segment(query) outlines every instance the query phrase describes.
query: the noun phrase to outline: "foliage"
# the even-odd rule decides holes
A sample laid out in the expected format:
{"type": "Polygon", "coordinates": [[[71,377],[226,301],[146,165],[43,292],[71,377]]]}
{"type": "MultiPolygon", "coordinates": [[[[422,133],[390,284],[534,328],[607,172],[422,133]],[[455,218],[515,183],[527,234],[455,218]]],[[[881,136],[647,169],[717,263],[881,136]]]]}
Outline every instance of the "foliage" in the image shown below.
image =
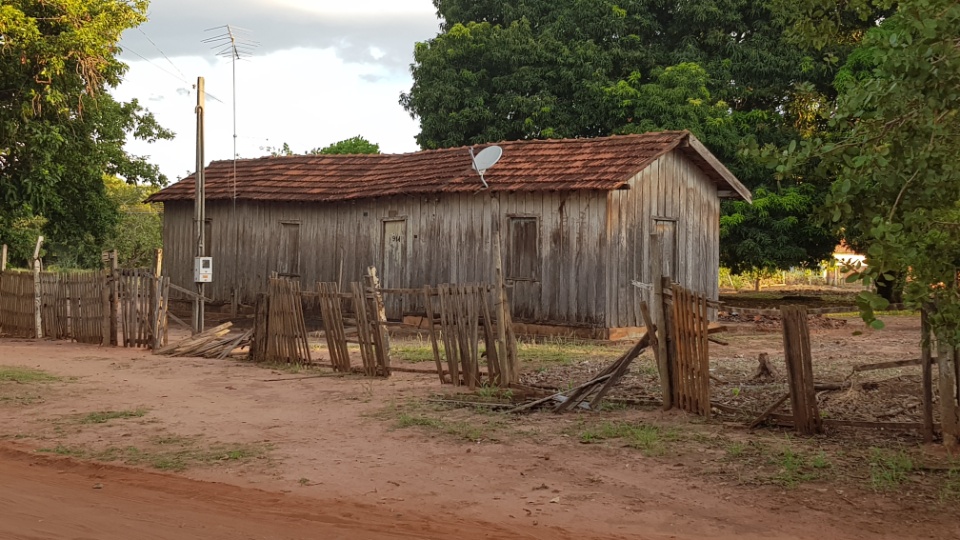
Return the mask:
{"type": "Polygon", "coordinates": [[[506,2],[500,1],[434,0],[443,22],[442,34],[415,46],[412,89],[399,99],[406,110],[422,124],[417,140],[426,149],[504,140],[589,137],[664,129],[690,129],[757,195],[758,206],[724,204],[724,214],[734,217],[722,223],[727,244],[753,240],[748,250],[726,249],[721,255],[722,263],[740,268],[778,268],[810,264],[828,258],[837,236],[809,220],[811,210],[822,203],[828,183],[804,181],[802,172],[774,177],[753,154],[737,152],[743,143],[783,145],[794,139],[818,133],[824,127],[816,113],[836,94],[831,84],[838,65],[855,43],[855,29],[869,27],[874,19],[851,18],[844,38],[831,40],[821,52],[788,38],[789,21],[780,15],[781,0],[707,0],[681,3],[652,0],[545,1],[506,2]],[[806,226],[767,228],[771,220],[785,226],[792,220],[806,226]]]}
{"type": "Polygon", "coordinates": [[[162,247],[162,206],[158,204],[147,204],[142,201],[157,191],[157,187],[149,185],[128,184],[114,177],[105,179],[108,198],[119,207],[120,218],[117,224],[107,236],[104,244],[104,248],[117,250],[119,265],[123,267],[144,267],[151,266],[153,262],[154,250],[162,247]]]}
{"type": "MultiPolygon", "coordinates": [[[[126,68],[116,57],[121,32],[144,22],[148,2],[111,0],[9,0],[0,5],[0,133],[0,216],[0,236],[17,244],[17,220],[42,224],[50,255],[60,266],[90,266],[98,263],[100,250],[107,234],[119,219],[117,206],[107,197],[103,175],[119,176],[130,182],[143,182],[161,186],[167,180],[145,157],[130,155],[122,148],[128,136],[150,141],[173,136],[136,102],[118,103],[105,90],[118,85],[126,68]]],[[[12,263],[25,264],[21,248],[17,249],[12,263]]]]}
{"type": "Polygon", "coordinates": [[[318,147],[300,154],[294,152],[288,143],[284,142],[281,147],[272,147],[270,146],[260,147],[272,157],[302,155],[314,155],[323,154],[327,155],[336,154],[381,154],[379,144],[373,143],[359,135],[347,139],[336,142],[322,148],[318,147]]]}
{"type": "Polygon", "coordinates": [[[373,143],[358,135],[329,145],[323,148],[311,150],[309,153],[314,154],[380,154],[379,144],[373,143]]]}
{"type": "MultiPolygon", "coordinates": [[[[784,169],[816,161],[819,176],[836,179],[825,201],[829,220],[839,229],[856,231],[866,248],[867,267],[853,279],[896,278],[890,273],[909,268],[905,299],[913,308],[930,301],[937,308],[930,321],[938,338],[960,345],[960,289],[957,284],[957,270],[960,265],[960,167],[960,49],[960,4],[949,0],[914,0],[900,3],[895,13],[866,34],[860,50],[837,79],[842,92],[834,108],[828,111],[834,137],[816,137],[777,155],[784,169]]],[[[864,318],[875,327],[883,327],[873,313],[888,306],[888,301],[873,293],[864,292],[859,302],[864,318]]]]}

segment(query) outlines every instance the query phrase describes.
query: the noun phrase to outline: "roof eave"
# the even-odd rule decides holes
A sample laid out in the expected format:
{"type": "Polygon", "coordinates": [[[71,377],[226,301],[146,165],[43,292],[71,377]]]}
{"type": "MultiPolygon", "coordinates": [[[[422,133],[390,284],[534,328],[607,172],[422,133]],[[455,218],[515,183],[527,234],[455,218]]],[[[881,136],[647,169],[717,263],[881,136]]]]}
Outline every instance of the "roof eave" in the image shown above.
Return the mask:
{"type": "Polygon", "coordinates": [[[687,140],[689,148],[696,152],[705,161],[721,176],[730,189],[726,190],[718,190],[718,197],[725,198],[735,199],[740,198],[752,204],[752,195],[749,189],[740,182],[732,172],[728,169],[693,135],[689,133],[687,140]]]}

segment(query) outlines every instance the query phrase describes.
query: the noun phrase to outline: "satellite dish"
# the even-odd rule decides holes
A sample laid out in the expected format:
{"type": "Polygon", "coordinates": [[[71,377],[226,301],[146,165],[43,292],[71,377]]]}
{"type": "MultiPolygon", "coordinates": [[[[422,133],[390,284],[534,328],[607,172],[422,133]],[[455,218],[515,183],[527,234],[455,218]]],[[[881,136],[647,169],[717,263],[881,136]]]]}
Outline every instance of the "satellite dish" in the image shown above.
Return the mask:
{"type": "Polygon", "coordinates": [[[472,146],[469,151],[473,162],[473,168],[479,173],[481,181],[486,189],[488,186],[484,178],[484,173],[498,162],[502,156],[503,152],[501,147],[494,145],[486,148],[474,155],[472,146]]]}

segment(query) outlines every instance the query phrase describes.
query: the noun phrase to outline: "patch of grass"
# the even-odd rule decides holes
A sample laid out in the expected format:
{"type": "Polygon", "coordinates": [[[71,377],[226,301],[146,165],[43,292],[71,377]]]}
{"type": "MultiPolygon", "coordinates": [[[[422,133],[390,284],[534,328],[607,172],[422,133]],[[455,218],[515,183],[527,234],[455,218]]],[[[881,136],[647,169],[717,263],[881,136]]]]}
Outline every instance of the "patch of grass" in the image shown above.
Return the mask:
{"type": "MultiPolygon", "coordinates": [[[[401,341],[391,342],[390,347],[390,353],[392,358],[412,363],[433,362],[434,358],[433,351],[431,343],[422,339],[418,339],[415,341],[401,341]]],[[[440,351],[441,360],[444,361],[442,347],[440,351]]]]}
{"type": "Polygon", "coordinates": [[[52,382],[61,380],[61,378],[50,374],[41,370],[28,368],[9,366],[0,366],[0,382],[11,382],[23,384],[33,383],[52,382]]]}
{"type": "Polygon", "coordinates": [[[163,471],[179,472],[196,465],[210,465],[220,462],[239,461],[262,457],[269,450],[268,446],[258,445],[218,443],[204,447],[191,438],[178,438],[184,443],[164,446],[156,444],[143,448],[132,446],[121,447],[111,446],[104,449],[94,450],[78,447],[69,447],[59,444],[55,448],[41,449],[37,451],[78,458],[104,462],[120,461],[128,465],[148,466],[163,471]]]}
{"type": "Polygon", "coordinates": [[[79,418],[77,422],[81,424],[101,424],[116,419],[120,419],[139,418],[145,416],[149,409],[144,408],[139,408],[134,410],[125,410],[113,411],[115,410],[93,412],[79,418]]]}
{"type": "Polygon", "coordinates": [[[0,396],[0,404],[7,403],[19,406],[25,406],[34,404],[43,400],[42,396],[36,395],[29,395],[23,394],[25,395],[0,396]]]}
{"type": "Polygon", "coordinates": [[[517,346],[519,361],[534,364],[568,365],[588,359],[611,359],[616,358],[623,354],[623,347],[581,342],[573,342],[558,339],[549,343],[543,343],[519,341],[517,346]]]}
{"type": "Polygon", "coordinates": [[[62,444],[57,444],[57,446],[50,448],[42,448],[35,450],[39,453],[50,453],[58,455],[79,458],[85,457],[85,452],[80,449],[66,446],[62,444]]]}
{"type": "Polygon", "coordinates": [[[470,441],[476,441],[494,438],[484,429],[480,426],[463,421],[450,421],[438,418],[426,416],[421,414],[415,414],[401,413],[397,418],[396,426],[399,428],[418,427],[425,428],[458,438],[470,441]]]}
{"type": "Polygon", "coordinates": [[[788,447],[782,450],[776,460],[776,464],[780,469],[773,478],[774,482],[782,486],[793,488],[803,482],[815,480],[818,476],[809,470],[809,465],[804,455],[788,447]]]}
{"type": "Polygon", "coordinates": [[[869,461],[870,467],[870,477],[871,485],[875,490],[882,491],[892,490],[900,486],[906,479],[908,474],[914,470],[913,460],[902,449],[895,452],[883,450],[878,448],[871,448],[869,461]]]}
{"type": "Polygon", "coordinates": [[[939,492],[939,498],[941,502],[951,502],[960,501],[960,468],[953,466],[947,473],[946,477],[940,487],[939,492]]]}
{"type": "Polygon", "coordinates": [[[616,421],[617,422],[606,422],[584,428],[579,434],[579,440],[584,443],[592,443],[612,439],[622,439],[626,446],[640,450],[646,456],[663,456],[666,452],[666,443],[678,439],[677,433],[673,430],[664,431],[660,427],[646,424],[616,421]]]}
{"type": "Polygon", "coordinates": [[[476,391],[476,395],[484,400],[495,401],[511,401],[514,395],[513,390],[508,388],[502,388],[494,386],[481,386],[476,391]]]}

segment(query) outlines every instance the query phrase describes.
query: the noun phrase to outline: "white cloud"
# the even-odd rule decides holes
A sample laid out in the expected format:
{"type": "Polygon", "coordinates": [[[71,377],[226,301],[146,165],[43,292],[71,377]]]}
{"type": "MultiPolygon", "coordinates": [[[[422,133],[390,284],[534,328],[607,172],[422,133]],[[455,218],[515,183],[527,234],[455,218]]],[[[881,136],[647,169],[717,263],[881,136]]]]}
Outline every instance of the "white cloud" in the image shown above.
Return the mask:
{"type": "MultiPolygon", "coordinates": [[[[410,80],[378,65],[346,63],[331,49],[293,49],[254,58],[237,64],[237,153],[242,157],[257,157],[265,154],[261,147],[279,147],[286,142],[298,153],[357,135],[380,144],[383,152],[406,152],[418,150],[414,138],[419,126],[398,104],[399,94],[409,89],[410,80]]],[[[185,93],[182,82],[145,61],[131,62],[126,80],[113,94],[123,101],[145,96],[163,96],[162,101],[151,101],[148,106],[161,124],[177,133],[176,140],[151,144],[132,142],[127,146],[132,153],[150,155],[172,181],[195,169],[195,91],[185,93]]],[[[208,94],[205,111],[206,160],[231,159],[233,140],[232,78],[230,61],[183,57],[170,59],[185,73],[203,73],[208,94]]]]}
{"type": "Polygon", "coordinates": [[[415,42],[433,38],[439,25],[431,0],[373,0],[361,4],[338,1],[276,0],[158,0],[151,5],[148,23],[123,35],[124,60],[131,66],[122,85],[112,92],[122,102],[137,98],[154,113],[161,125],[177,132],[176,140],[149,144],[132,141],[127,148],[137,155],[148,155],[172,181],[195,169],[195,93],[191,87],[199,74],[204,76],[208,96],[206,111],[206,161],[232,158],[233,136],[231,62],[217,57],[203,40],[216,34],[204,30],[230,23],[246,29],[249,37],[261,43],[252,56],[237,64],[237,153],[244,158],[264,155],[263,146],[280,147],[285,141],[298,153],[357,135],[380,144],[384,152],[406,152],[418,149],[413,138],[420,128],[398,103],[400,93],[409,90],[412,80],[408,70],[415,42]]]}

